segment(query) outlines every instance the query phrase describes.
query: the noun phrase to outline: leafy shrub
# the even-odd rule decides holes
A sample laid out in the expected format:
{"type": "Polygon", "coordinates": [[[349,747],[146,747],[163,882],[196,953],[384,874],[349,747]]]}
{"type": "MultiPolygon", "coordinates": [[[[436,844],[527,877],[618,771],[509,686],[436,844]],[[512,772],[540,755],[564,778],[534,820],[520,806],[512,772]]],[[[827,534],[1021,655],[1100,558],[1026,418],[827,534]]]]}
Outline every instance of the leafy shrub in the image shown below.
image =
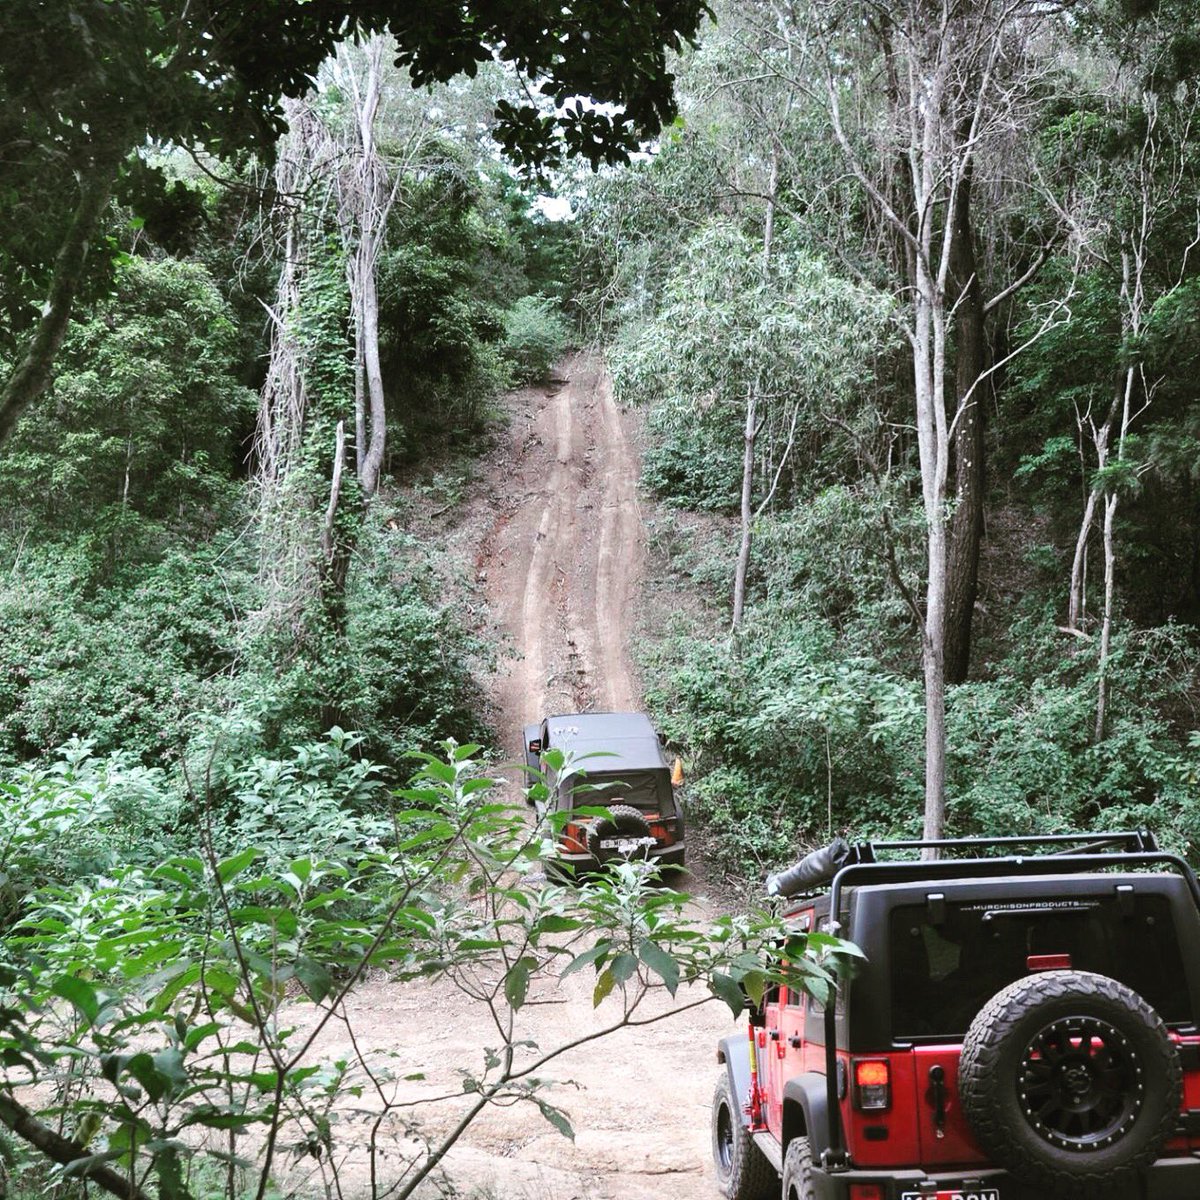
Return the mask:
{"type": "Polygon", "coordinates": [[[128,863],[154,863],[173,851],[171,830],[180,815],[180,797],[161,770],[143,767],[121,751],[99,758],[91,741],[75,739],[59,748],[56,760],[45,766],[16,768],[0,781],[0,926],[7,926],[17,914],[25,897],[44,887],[111,870],[128,863]]]}
{"type": "Polygon", "coordinates": [[[713,833],[712,856],[733,872],[774,866],[792,857],[797,846],[823,840],[852,826],[858,833],[907,824],[914,818],[898,816],[907,802],[918,812],[919,768],[911,749],[921,745],[922,717],[917,687],[868,658],[843,656],[831,631],[814,622],[801,624],[782,621],[773,609],[752,612],[737,644],[679,635],[657,650],[646,674],[653,682],[646,697],[668,737],[683,748],[695,771],[692,792],[696,809],[713,833]]]}
{"type": "Polygon", "coordinates": [[[554,301],[542,296],[526,296],[518,300],[503,316],[504,330],[500,350],[510,366],[514,381],[522,383],[538,383],[548,380],[552,368],[569,343],[570,336],[566,323],[554,301]]]}
{"type": "MultiPolygon", "coordinates": [[[[323,1161],[338,1192],[338,1171],[352,1150],[370,1168],[373,1195],[412,1196],[473,1117],[520,1103],[536,1107],[552,1127],[573,1137],[569,1117],[548,1098],[542,1068],[579,1043],[574,1033],[556,1045],[527,1040],[532,990],[585,969],[594,976],[593,1005],[603,1011],[592,1038],[664,1017],[637,1011],[650,992],[694,988],[678,1011],[717,999],[738,1013],[775,981],[826,998],[832,973],[857,951],[825,933],[797,934],[773,914],[755,913],[705,926],[687,916],[687,896],[660,888],[648,864],[619,863],[606,874],[567,886],[546,881],[542,833],[529,827],[525,804],[496,803],[472,748],[447,744],[400,793],[388,845],[340,845],[329,855],[267,856],[251,845],[219,858],[208,849],[179,853],[159,863],[45,888],[31,900],[25,922],[4,941],[9,964],[1,969],[0,1056],[7,1095],[42,1067],[53,1085],[28,1098],[45,1117],[79,1136],[73,1170],[84,1176],[111,1163],[170,1198],[193,1194],[188,1181],[228,1165],[211,1194],[235,1200],[243,1171],[261,1195],[275,1179],[285,1144],[323,1161]],[[380,1085],[399,1077],[419,1087],[432,1070],[425,1046],[392,1046],[377,1054],[363,1048],[343,1001],[369,967],[403,980],[440,977],[478,1007],[483,1063],[452,1064],[462,1081],[446,1098],[441,1083],[425,1082],[421,1105],[466,1096],[470,1107],[450,1134],[416,1116],[409,1098],[380,1085]],[[335,1111],[335,1101],[370,1086],[373,1103],[369,1131],[335,1111]],[[351,1053],[325,1062],[315,1050],[320,1034],[335,1020],[346,1023],[351,1053]],[[233,1163],[229,1139],[254,1130],[265,1136],[241,1138],[233,1163]]],[[[234,765],[234,774],[256,788],[271,775],[271,796],[306,807],[307,780],[342,781],[360,801],[370,772],[355,772],[344,756],[353,741],[340,733],[278,773],[257,764],[234,765]]]]}
{"type": "Polygon", "coordinates": [[[235,537],[189,550],[172,549],[159,561],[127,565],[101,589],[91,585],[95,562],[86,544],[76,540],[23,549],[13,571],[0,576],[0,624],[8,633],[0,643],[0,760],[39,757],[73,736],[87,734],[102,754],[119,749],[156,762],[176,755],[189,737],[193,714],[215,700],[221,675],[233,670],[238,658],[238,622],[256,598],[252,569],[235,537]]]}

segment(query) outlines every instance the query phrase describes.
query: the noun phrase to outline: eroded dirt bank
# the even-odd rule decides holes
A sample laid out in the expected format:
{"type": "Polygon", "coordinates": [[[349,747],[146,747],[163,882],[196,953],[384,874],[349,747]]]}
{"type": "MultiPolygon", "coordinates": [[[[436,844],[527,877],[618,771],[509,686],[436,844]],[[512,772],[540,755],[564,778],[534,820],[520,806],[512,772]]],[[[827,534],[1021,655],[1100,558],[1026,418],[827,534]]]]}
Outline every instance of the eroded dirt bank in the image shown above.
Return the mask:
{"type": "MultiPolygon", "coordinates": [[[[581,354],[562,364],[559,381],[546,388],[524,390],[508,396],[509,432],[485,460],[463,522],[452,534],[486,598],[490,620],[518,657],[504,656],[489,688],[494,721],[513,760],[520,752],[521,726],[547,712],[639,708],[640,689],[629,651],[636,615],[646,539],[637,494],[638,460],[628,416],[615,405],[607,379],[596,361],[581,354]]],[[[715,1042],[735,1029],[727,1009],[711,1002],[694,1011],[576,1048],[542,1073],[556,1083],[547,1098],[567,1111],[577,1132],[574,1144],[552,1128],[530,1103],[483,1113],[444,1163],[459,1194],[490,1200],[716,1200],[709,1146],[709,1105],[716,1074],[715,1042]]],[[[349,1016],[359,1046],[396,1051],[395,1074],[423,1071],[427,1079],[399,1084],[402,1100],[462,1091],[460,1067],[478,1069],[488,1040],[486,1014],[447,985],[370,983],[354,994],[349,1016]]],[[[593,1010],[590,979],[582,972],[559,985],[543,986],[520,1013],[522,1036],[535,1040],[543,1051],[599,1028],[616,1016],[606,1005],[593,1010]]],[[[433,1130],[450,1129],[463,1105],[453,1102],[412,1111],[433,1130]]],[[[333,1027],[324,1042],[327,1055],[349,1057],[353,1048],[346,1028],[333,1027]]],[[[700,879],[684,884],[698,894],[697,916],[713,916],[700,879]]],[[[346,1181],[354,1192],[366,1187],[365,1172],[347,1162],[346,1181]]],[[[651,1011],[667,1011],[664,996],[651,1011]]]]}

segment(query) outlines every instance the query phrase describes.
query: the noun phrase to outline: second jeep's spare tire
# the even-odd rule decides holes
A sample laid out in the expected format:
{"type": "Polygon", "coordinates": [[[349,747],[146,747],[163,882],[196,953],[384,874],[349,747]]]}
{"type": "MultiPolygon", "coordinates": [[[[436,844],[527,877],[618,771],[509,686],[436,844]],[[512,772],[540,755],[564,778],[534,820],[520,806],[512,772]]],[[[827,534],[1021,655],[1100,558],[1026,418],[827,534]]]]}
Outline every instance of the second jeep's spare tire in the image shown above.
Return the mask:
{"type": "MultiPolygon", "coordinates": [[[[612,816],[598,818],[589,825],[587,835],[587,847],[590,854],[600,863],[604,863],[615,857],[623,857],[619,849],[602,846],[603,842],[615,839],[643,839],[651,837],[650,826],[641,812],[627,805],[608,805],[608,811],[612,816]]],[[[647,848],[643,846],[636,853],[623,856],[633,858],[646,857],[647,848]]]]}
{"type": "Polygon", "coordinates": [[[965,1116],[985,1152],[1016,1177],[1050,1195],[1089,1196],[1131,1195],[1131,1181],[1154,1161],[1178,1122],[1182,1081],[1179,1058],[1160,1017],[1141,996],[1116,980],[1086,971],[1054,970],[1023,977],[1000,991],[980,1011],[966,1034],[959,1066],[959,1092],[965,1116]]]}

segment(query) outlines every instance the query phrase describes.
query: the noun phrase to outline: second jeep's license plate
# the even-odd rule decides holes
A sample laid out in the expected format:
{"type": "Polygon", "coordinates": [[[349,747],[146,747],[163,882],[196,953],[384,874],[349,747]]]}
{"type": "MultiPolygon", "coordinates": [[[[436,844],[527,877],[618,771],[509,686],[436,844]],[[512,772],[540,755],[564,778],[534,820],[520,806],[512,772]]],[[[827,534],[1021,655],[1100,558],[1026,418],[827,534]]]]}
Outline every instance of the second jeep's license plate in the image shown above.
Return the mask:
{"type": "Polygon", "coordinates": [[[955,1188],[921,1192],[907,1191],[901,1193],[900,1200],[1000,1200],[1000,1194],[998,1189],[994,1187],[968,1188],[955,1188]]]}
{"type": "Polygon", "coordinates": [[[643,837],[641,838],[613,838],[601,839],[600,844],[601,849],[615,850],[623,854],[629,854],[641,847],[650,847],[655,845],[655,839],[651,837],[643,837]]]}

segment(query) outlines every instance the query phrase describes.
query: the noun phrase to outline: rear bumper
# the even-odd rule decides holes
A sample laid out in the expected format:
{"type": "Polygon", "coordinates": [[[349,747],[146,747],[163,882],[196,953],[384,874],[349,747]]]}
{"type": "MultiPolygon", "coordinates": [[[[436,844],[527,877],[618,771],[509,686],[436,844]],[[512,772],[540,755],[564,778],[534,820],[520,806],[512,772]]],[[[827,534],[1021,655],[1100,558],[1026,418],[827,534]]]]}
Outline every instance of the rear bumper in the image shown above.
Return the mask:
{"type": "MultiPolygon", "coordinates": [[[[1033,1190],[1013,1178],[1005,1171],[993,1169],[970,1171],[925,1173],[920,1171],[882,1171],[854,1170],[832,1173],[815,1168],[812,1175],[815,1200],[848,1200],[852,1183],[882,1185],[884,1200],[898,1200],[905,1193],[927,1193],[931,1200],[941,1191],[958,1191],[969,1197],[977,1187],[998,1189],[1000,1200],[1049,1200],[1044,1191],[1033,1190]]],[[[1159,1159],[1146,1175],[1146,1191],[1138,1193],[1136,1200],[1194,1200],[1200,1197],[1200,1156],[1179,1156],[1159,1159]]]]}
{"type": "MultiPolygon", "coordinates": [[[[685,846],[683,842],[677,842],[668,846],[657,846],[649,851],[649,862],[664,867],[683,867],[685,859],[685,846]]],[[[582,871],[599,869],[601,865],[595,857],[587,853],[568,853],[558,852],[556,856],[557,861],[582,871]]]]}

